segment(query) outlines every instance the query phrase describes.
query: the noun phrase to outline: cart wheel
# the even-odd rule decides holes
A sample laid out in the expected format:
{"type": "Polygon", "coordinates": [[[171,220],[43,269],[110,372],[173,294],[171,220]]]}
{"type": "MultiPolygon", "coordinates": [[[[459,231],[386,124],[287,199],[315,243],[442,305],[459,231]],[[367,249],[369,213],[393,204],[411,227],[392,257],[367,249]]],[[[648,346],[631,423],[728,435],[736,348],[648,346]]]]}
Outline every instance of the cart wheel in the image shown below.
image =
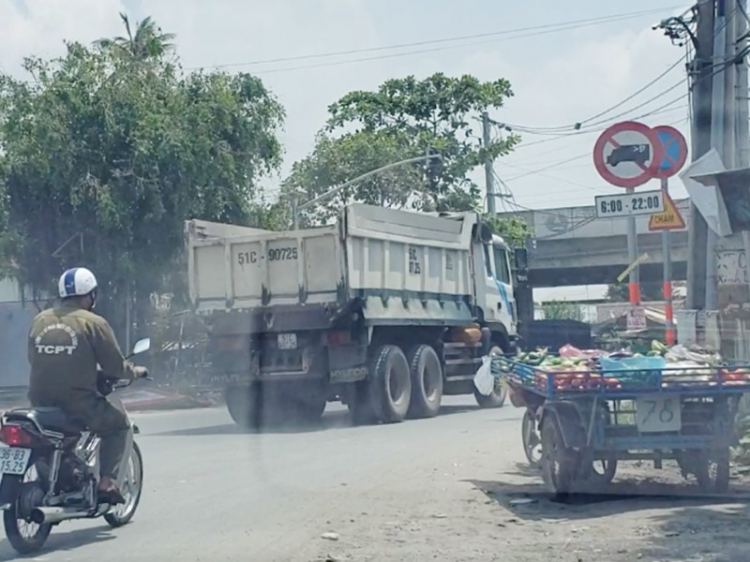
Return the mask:
{"type": "Polygon", "coordinates": [[[532,467],[536,468],[540,467],[542,456],[541,437],[537,430],[535,417],[531,410],[527,409],[522,420],[522,440],[525,454],[532,467]]]}
{"type": "Polygon", "coordinates": [[[542,445],[541,466],[544,483],[551,492],[557,494],[567,494],[571,492],[577,479],[578,456],[575,451],[566,448],[561,432],[555,420],[551,416],[544,419],[542,425],[542,445]]]}
{"type": "Polygon", "coordinates": [[[730,453],[729,448],[722,448],[724,449],[702,452],[699,456],[696,463],[695,474],[699,485],[704,491],[711,492],[724,493],[728,491],[730,474],[730,453]]]}
{"type": "Polygon", "coordinates": [[[611,483],[617,471],[617,458],[615,453],[606,453],[603,459],[593,460],[590,475],[591,480],[596,484],[600,484],[602,485],[611,483]]]}

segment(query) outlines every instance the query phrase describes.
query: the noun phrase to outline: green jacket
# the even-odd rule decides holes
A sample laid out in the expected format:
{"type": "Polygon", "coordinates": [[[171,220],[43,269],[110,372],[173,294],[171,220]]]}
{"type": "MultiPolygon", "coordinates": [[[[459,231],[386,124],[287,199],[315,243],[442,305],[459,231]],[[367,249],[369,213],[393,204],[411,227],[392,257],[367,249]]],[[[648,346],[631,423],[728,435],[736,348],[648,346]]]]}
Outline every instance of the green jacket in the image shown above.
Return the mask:
{"type": "Polygon", "coordinates": [[[63,304],[57,307],[43,311],[34,318],[29,336],[28,353],[31,369],[29,397],[33,404],[57,405],[63,404],[79,396],[97,392],[97,364],[110,379],[135,379],[136,375],[133,365],[124,358],[116,340],[113,330],[105,319],[87,310],[63,304]]]}

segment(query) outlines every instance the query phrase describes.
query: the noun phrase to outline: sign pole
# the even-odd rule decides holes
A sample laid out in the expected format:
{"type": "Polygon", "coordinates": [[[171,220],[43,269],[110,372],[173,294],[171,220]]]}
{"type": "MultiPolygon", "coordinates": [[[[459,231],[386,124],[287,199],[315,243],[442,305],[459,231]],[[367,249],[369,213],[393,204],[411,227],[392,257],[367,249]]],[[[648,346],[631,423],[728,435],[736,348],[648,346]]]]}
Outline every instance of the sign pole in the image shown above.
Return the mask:
{"type": "MultiPolygon", "coordinates": [[[[635,201],[634,189],[655,178],[664,160],[664,150],[662,142],[655,130],[641,123],[629,121],[610,126],[600,135],[595,144],[593,154],[595,166],[601,177],[613,185],[626,189],[627,200],[613,201],[616,211],[624,213],[626,204],[630,205],[627,218],[627,231],[628,261],[630,262],[628,292],[629,296],[628,331],[646,329],[645,312],[641,305],[640,278],[636,216],[643,208],[644,201],[646,206],[653,205],[653,199],[646,197],[635,201]]],[[[612,210],[606,201],[601,201],[603,215],[612,210]]],[[[663,208],[663,192],[660,196],[662,200],[656,207],[663,208]]]]}
{"type": "MultiPolygon", "coordinates": [[[[636,223],[636,219],[633,215],[627,218],[627,233],[628,255],[628,260],[631,264],[636,262],[638,258],[638,249],[636,223]]],[[[636,306],[640,304],[639,265],[635,265],[629,273],[629,301],[632,307],[636,306]]],[[[627,192],[631,194],[635,191],[634,188],[627,188],[627,192]]]]}
{"type": "MultiPolygon", "coordinates": [[[[665,328],[665,340],[668,345],[674,345],[676,342],[674,324],[672,284],[671,245],[670,234],[670,230],[664,229],[662,233],[663,274],[663,295],[665,302],[665,317],[666,321],[665,328]]],[[[668,178],[661,178],[661,187],[665,195],[669,194],[668,178]]]]}

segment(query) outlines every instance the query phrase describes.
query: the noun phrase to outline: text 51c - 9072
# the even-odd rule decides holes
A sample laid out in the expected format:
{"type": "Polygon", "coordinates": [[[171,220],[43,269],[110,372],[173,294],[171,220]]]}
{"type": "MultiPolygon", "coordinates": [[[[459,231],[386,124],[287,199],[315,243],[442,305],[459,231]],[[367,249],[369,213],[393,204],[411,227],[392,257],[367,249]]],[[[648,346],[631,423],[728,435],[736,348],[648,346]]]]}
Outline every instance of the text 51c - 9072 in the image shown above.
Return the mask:
{"type": "MultiPolygon", "coordinates": [[[[298,251],[297,247],[286,247],[282,248],[269,249],[267,253],[269,261],[275,261],[294,260],[298,259],[298,251]]],[[[247,264],[254,264],[258,263],[258,252],[254,251],[248,252],[239,252],[237,255],[237,261],[240,266],[243,266],[247,264]]]]}

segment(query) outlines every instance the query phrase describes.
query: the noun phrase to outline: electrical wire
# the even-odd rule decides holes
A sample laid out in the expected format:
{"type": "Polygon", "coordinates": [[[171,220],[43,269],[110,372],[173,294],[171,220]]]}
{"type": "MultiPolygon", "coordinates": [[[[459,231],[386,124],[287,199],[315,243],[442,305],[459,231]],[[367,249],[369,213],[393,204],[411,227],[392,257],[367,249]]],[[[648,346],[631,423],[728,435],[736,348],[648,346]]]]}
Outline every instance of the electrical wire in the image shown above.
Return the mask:
{"type": "MultiPolygon", "coordinates": [[[[552,138],[521,144],[517,150],[552,141],[577,135],[597,132],[602,129],[583,128],[565,133],[557,133],[554,127],[545,128],[541,127],[529,127],[508,125],[507,128],[518,132],[543,136],[549,134],[552,138]]],[[[692,90],[700,81],[713,78],[717,74],[724,71],[735,62],[734,59],[714,64],[714,70],[710,75],[699,78],[689,85],[687,93],[643,114],[629,118],[633,120],[642,119],[663,112],[669,107],[686,98],[688,99],[689,114],[692,116],[692,90]]],[[[628,114],[632,111],[647,105],[687,82],[686,78],[642,103],[626,111],[595,123],[590,123],[589,127],[600,127],[628,114]]],[[[686,42],[686,55],[682,57],[666,71],[636,93],[625,99],[631,99],[660,80],[680,62],[688,58],[692,50],[690,44],[686,42]]],[[[714,35],[722,30],[718,29],[714,35]]],[[[750,24],[750,16],[747,20],[750,24]]],[[[726,20],[724,26],[728,25],[726,20]]],[[[624,101],[618,105],[623,105],[624,101]]]]}
{"type": "MultiPolygon", "coordinates": [[[[572,129],[581,130],[582,125],[593,121],[622,106],[642,93],[665,77],[681,63],[686,60],[686,55],[683,55],[674,63],[656,77],[634,92],[612,106],[588,118],[578,122],[564,126],[544,127],[526,127],[509,124],[504,125],[520,132],[548,132],[557,133],[572,129]]],[[[676,85],[636,107],[629,110],[637,109],[670,91],[686,81],[684,78],[680,83],[676,85]]],[[[607,118],[607,121],[619,117],[618,116],[607,118]]],[[[598,123],[594,123],[592,126],[598,125],[598,123]]]]}
{"type": "MultiPolygon", "coordinates": [[[[265,59],[235,63],[229,63],[196,67],[188,70],[196,70],[200,68],[210,68],[219,69],[223,68],[255,66],[278,63],[337,57],[430,45],[517,34],[526,34],[510,38],[528,37],[543,34],[617,22],[660,13],[676,8],[674,7],[664,7],[653,9],[622,13],[568,21],[476,34],[373,47],[342,50],[322,53],[265,59]]],[[[338,63],[359,62],[366,60],[377,60],[373,58],[347,60],[338,63]]],[[[317,68],[317,64],[307,67],[296,67],[284,69],[278,71],[295,70],[301,68],[317,68]]],[[[401,55],[414,54],[432,51],[415,51],[411,53],[401,53],[401,55]]],[[[460,47],[465,45],[452,46],[460,47]]]]}

